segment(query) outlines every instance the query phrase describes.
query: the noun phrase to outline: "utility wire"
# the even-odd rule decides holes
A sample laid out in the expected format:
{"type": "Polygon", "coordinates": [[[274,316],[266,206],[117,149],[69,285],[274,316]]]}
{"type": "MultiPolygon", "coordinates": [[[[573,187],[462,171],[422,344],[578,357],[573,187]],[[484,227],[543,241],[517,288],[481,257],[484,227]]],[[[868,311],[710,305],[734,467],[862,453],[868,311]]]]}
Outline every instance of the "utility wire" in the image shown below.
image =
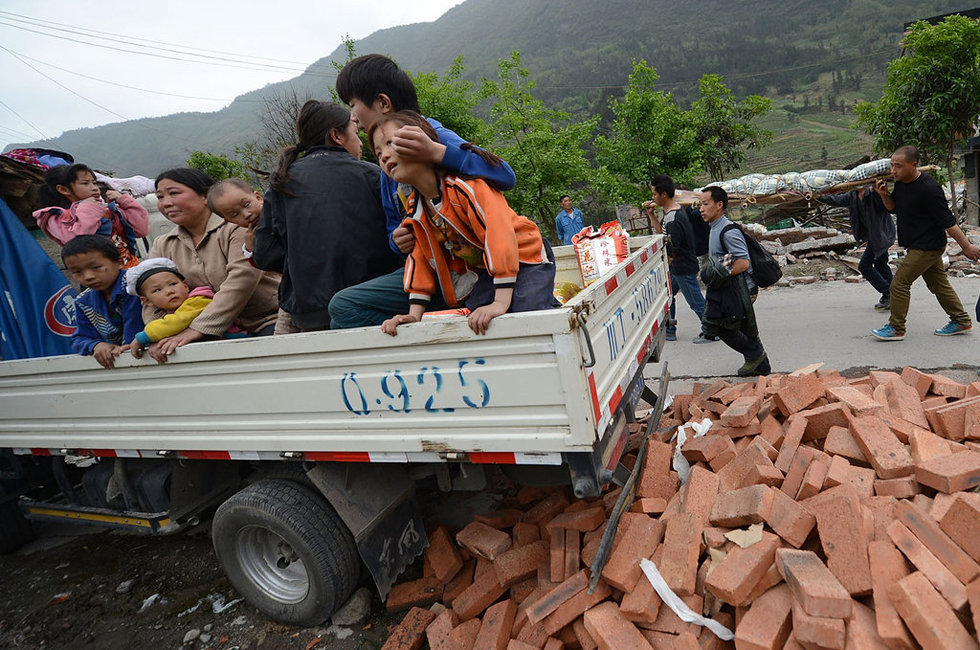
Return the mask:
{"type": "Polygon", "coordinates": [[[4,106],[8,110],[21,120],[26,123],[39,133],[45,139],[49,138],[41,130],[28,120],[15,111],[14,109],[1,100],[0,101],[0,105],[4,106]]]}

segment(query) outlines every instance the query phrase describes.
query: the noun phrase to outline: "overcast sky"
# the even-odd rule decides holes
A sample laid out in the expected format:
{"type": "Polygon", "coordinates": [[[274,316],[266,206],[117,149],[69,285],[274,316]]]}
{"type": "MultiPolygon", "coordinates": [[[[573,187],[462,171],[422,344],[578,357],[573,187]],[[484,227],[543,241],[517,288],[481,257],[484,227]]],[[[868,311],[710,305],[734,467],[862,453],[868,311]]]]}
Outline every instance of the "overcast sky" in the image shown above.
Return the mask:
{"type": "Polygon", "coordinates": [[[185,111],[217,111],[242,93],[297,76],[312,63],[334,51],[346,33],[356,40],[387,27],[435,20],[462,0],[208,0],[152,2],[141,0],[0,0],[0,150],[14,142],[25,142],[57,136],[68,130],[185,111]]]}

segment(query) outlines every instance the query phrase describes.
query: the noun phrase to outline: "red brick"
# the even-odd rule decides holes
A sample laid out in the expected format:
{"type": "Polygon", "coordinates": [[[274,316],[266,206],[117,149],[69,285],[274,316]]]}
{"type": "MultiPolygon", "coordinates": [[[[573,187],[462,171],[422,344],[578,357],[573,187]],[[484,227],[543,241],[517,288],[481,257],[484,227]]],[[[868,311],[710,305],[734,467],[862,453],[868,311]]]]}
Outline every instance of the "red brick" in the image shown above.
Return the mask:
{"type": "Polygon", "coordinates": [[[899,550],[888,540],[877,540],[869,544],[869,555],[873,579],[873,593],[876,622],[878,634],[892,647],[912,649],[914,645],[897,612],[891,602],[888,592],[890,586],[910,573],[907,563],[899,550]]]}
{"type": "Polygon", "coordinates": [[[630,509],[631,512],[647,514],[658,514],[663,513],[668,503],[663,498],[642,498],[635,500],[630,509]]]}
{"type": "Polygon", "coordinates": [[[437,616],[434,621],[426,627],[426,637],[430,650],[449,650],[448,639],[450,632],[459,623],[458,618],[453,610],[449,609],[445,609],[442,613],[437,616]]]}
{"type": "Polygon", "coordinates": [[[793,594],[794,599],[799,602],[807,613],[813,616],[821,616],[833,618],[846,618],[850,616],[852,600],[847,591],[814,552],[782,548],[776,551],[776,565],[793,594]]]}
{"type": "Polygon", "coordinates": [[[901,377],[902,381],[915,388],[920,400],[925,398],[931,387],[933,382],[932,376],[912,367],[908,366],[902,369],[901,377]]]}
{"type": "Polygon", "coordinates": [[[533,594],[538,587],[538,580],[536,574],[512,585],[509,590],[511,599],[518,605],[522,604],[529,596],[533,594]]]}
{"type": "Polygon", "coordinates": [[[773,401],[785,417],[802,410],[824,395],[824,388],[822,382],[813,374],[805,374],[793,381],[786,383],[773,394],[773,401]]]}
{"type": "Polygon", "coordinates": [[[912,471],[912,459],[907,447],[903,445],[882,421],[875,416],[853,418],[850,430],[856,442],[861,448],[863,454],[874,467],[879,478],[887,479],[910,475],[912,471]]]}
{"type": "Polygon", "coordinates": [[[923,404],[925,415],[933,431],[951,440],[960,441],[966,437],[966,417],[971,408],[980,402],[980,397],[973,397],[966,399],[958,400],[951,403],[940,403],[934,406],[927,406],[923,404]]]}
{"type": "Polygon", "coordinates": [[[589,594],[587,589],[582,590],[560,605],[550,614],[541,621],[541,625],[546,633],[553,636],[582,615],[585,611],[610,597],[612,591],[605,582],[600,580],[594,593],[589,594]]]}
{"type": "Polygon", "coordinates": [[[807,446],[803,446],[798,448],[786,473],[780,489],[791,498],[795,498],[801,485],[807,469],[815,454],[815,450],[807,446]]]}
{"type": "Polygon", "coordinates": [[[444,583],[450,582],[463,566],[463,560],[456,546],[453,542],[447,530],[443,527],[439,527],[429,535],[429,546],[425,551],[425,555],[433,569],[435,577],[444,583]]]}
{"type": "Polygon", "coordinates": [[[813,647],[831,650],[843,650],[845,645],[846,631],[844,620],[840,618],[828,618],[811,616],[805,612],[799,603],[794,603],[792,611],[793,631],[793,636],[804,648],[813,647]]]}
{"type": "Polygon", "coordinates": [[[472,522],[457,533],[456,538],[457,543],[475,555],[492,561],[498,555],[511,547],[512,541],[510,535],[479,522],[472,522]]]}
{"type": "Polygon", "coordinates": [[[508,599],[489,607],[484,616],[474,645],[472,650],[505,650],[510,639],[516,613],[516,606],[514,602],[508,599]]]}
{"type": "Polygon", "coordinates": [[[744,427],[748,425],[758,413],[762,403],[762,398],[755,396],[745,396],[735,399],[721,415],[720,424],[724,427],[744,427]]]}
{"type": "Polygon", "coordinates": [[[532,623],[537,623],[553,612],[561,605],[583,590],[587,588],[589,580],[587,572],[583,570],[570,577],[550,591],[544,594],[526,610],[528,618],[532,623]]]}
{"type": "MultiPolygon", "coordinates": [[[[639,624],[652,624],[657,620],[662,601],[645,574],[641,572],[636,585],[625,593],[620,604],[620,609],[624,616],[633,622],[639,624]]],[[[662,547],[654,553],[653,562],[659,566],[662,547]]]]}
{"type": "Polygon", "coordinates": [[[471,585],[464,590],[452,603],[453,609],[462,621],[466,621],[477,616],[498,599],[507,591],[507,587],[500,584],[498,580],[496,571],[490,570],[476,577],[471,585]]]}
{"type": "Polygon", "coordinates": [[[788,639],[792,628],[791,614],[792,608],[792,599],[789,587],[784,584],[772,588],[754,601],[735,629],[735,645],[740,650],[781,650],[788,639]]]}
{"type": "Polygon", "coordinates": [[[794,547],[799,548],[806,540],[816,523],[816,517],[784,493],[778,490],[772,489],[772,502],[769,514],[765,519],[770,528],[783,539],[794,547]]]}
{"type": "Polygon", "coordinates": [[[933,587],[929,580],[920,572],[915,572],[894,584],[887,590],[894,606],[917,641],[925,648],[931,649],[936,648],[963,650],[978,648],[976,640],[969,634],[947,603],[933,587]]]}
{"type": "Polygon", "coordinates": [[[876,414],[882,410],[882,405],[860,390],[856,388],[848,386],[840,386],[838,387],[831,387],[826,390],[828,396],[848,406],[856,416],[869,415],[876,414]]]}
{"type": "Polygon", "coordinates": [[[580,531],[567,529],[565,532],[565,564],[564,575],[569,576],[574,575],[580,568],[580,531]]]}
{"type": "Polygon", "coordinates": [[[888,526],[888,533],[893,542],[916,568],[922,573],[955,609],[961,609],[967,602],[967,598],[965,586],[956,577],[904,524],[897,520],[888,526]]]}
{"type": "Polygon", "coordinates": [[[830,463],[824,482],[824,488],[827,489],[841,485],[847,482],[850,468],[851,467],[847,459],[843,456],[833,456],[830,463]]]}
{"type": "Polygon", "coordinates": [[[551,582],[558,583],[562,582],[565,578],[565,531],[562,529],[552,529],[550,532],[550,570],[549,574],[551,582]]]}
{"type": "Polygon", "coordinates": [[[900,381],[886,383],[883,388],[883,393],[890,413],[916,426],[927,429],[929,425],[916,389],[900,381]]]}
{"type": "Polygon", "coordinates": [[[824,441],[824,451],[829,454],[833,455],[842,456],[848,459],[863,463],[867,461],[861,449],[848,429],[844,427],[835,426],[830,428],[827,436],[824,441]]]}
{"type": "Polygon", "coordinates": [[[726,538],[723,535],[729,531],[725,528],[707,527],[703,531],[703,536],[705,544],[708,548],[720,548],[724,546],[728,543],[726,538]]]}
{"type": "MultiPolygon", "coordinates": [[[[932,552],[961,583],[966,584],[980,576],[980,566],[945,533],[937,523],[926,512],[907,502],[900,502],[897,506],[895,512],[897,519],[902,522],[921,543],[932,552]]],[[[975,537],[979,529],[974,529],[975,537]]]]}
{"type": "Polygon", "coordinates": [[[802,504],[815,516],[822,547],[827,558],[827,567],[851,595],[863,595],[871,592],[872,585],[867,550],[868,538],[865,530],[860,498],[852,488],[840,486],[802,504]]]}
{"type": "Polygon", "coordinates": [[[436,576],[412,581],[395,584],[391,588],[386,601],[386,608],[389,613],[407,610],[413,607],[426,607],[440,600],[443,595],[443,584],[436,576]]]}
{"type": "Polygon", "coordinates": [[[659,566],[660,572],[668,586],[680,596],[692,595],[694,591],[702,540],[703,521],[696,515],[683,513],[674,516],[667,522],[663,539],[663,555],[659,566]]]}
{"type": "Polygon", "coordinates": [[[941,492],[950,493],[967,490],[980,485],[980,453],[971,451],[965,451],[944,457],[935,458],[915,464],[915,478],[921,483],[941,492]]]}
{"type": "Polygon", "coordinates": [[[821,406],[817,406],[798,413],[797,415],[807,420],[807,426],[803,436],[804,442],[824,439],[832,427],[836,426],[847,427],[852,416],[849,408],[841,403],[832,403],[821,406]]]}
{"type": "Polygon", "coordinates": [[[876,496],[891,496],[899,499],[910,498],[921,492],[920,486],[913,476],[904,476],[904,477],[889,479],[875,479],[874,484],[874,491],[876,496]]]}
{"type": "Polygon", "coordinates": [[[888,425],[890,429],[903,444],[908,444],[910,436],[917,432],[922,432],[927,430],[913,424],[897,416],[884,414],[880,416],[884,422],[888,425]]]}
{"type": "Polygon", "coordinates": [[[556,638],[549,638],[546,642],[544,646],[543,650],[564,650],[564,643],[556,638]]]}
{"type": "Polygon", "coordinates": [[[669,500],[677,490],[677,482],[670,477],[673,454],[672,445],[651,439],[647,444],[646,454],[637,489],[637,497],[663,498],[669,500]]]}
{"type": "Polygon", "coordinates": [[[804,474],[799,490],[796,495],[796,500],[801,501],[814,496],[820,492],[822,488],[829,469],[829,463],[821,457],[815,457],[808,466],[804,474]]]}
{"type": "Polygon", "coordinates": [[[784,581],[774,562],[752,588],[745,600],[745,605],[749,605],[764,594],[768,590],[784,581]]]}
{"type": "Polygon", "coordinates": [[[523,522],[516,523],[512,529],[513,541],[513,547],[520,547],[540,540],[540,528],[536,525],[523,522]]]}
{"type": "MultiPolygon", "coordinates": [[[[692,623],[688,623],[684,621],[669,607],[661,607],[658,613],[657,619],[651,624],[640,624],[644,628],[661,632],[678,635],[686,631],[698,631],[700,627],[692,623]]],[[[692,611],[697,612],[703,611],[704,601],[703,597],[697,594],[681,597],[681,599],[692,611]]]]}
{"type": "Polygon", "coordinates": [[[902,382],[901,377],[898,373],[890,371],[870,371],[868,376],[871,386],[874,387],[885,385],[892,382],[902,382]]]}
{"type": "Polygon", "coordinates": [[[649,558],[664,536],[664,527],[662,523],[647,516],[631,513],[624,513],[611,551],[606,564],[602,570],[602,578],[612,586],[623,591],[633,587],[640,574],[639,562],[645,558],[649,558]]]}
{"type": "Polygon", "coordinates": [[[772,464],[765,448],[758,444],[759,437],[740,452],[737,456],[717,472],[719,479],[719,491],[725,491],[744,487],[747,478],[758,464],[767,465],[772,464]]]}
{"type": "Polygon", "coordinates": [[[879,636],[876,626],[875,612],[856,600],[852,606],[852,616],[846,623],[846,638],[845,650],[889,650],[889,645],[879,636]]]}
{"type": "Polygon", "coordinates": [[[874,497],[874,490],[875,470],[863,467],[851,466],[848,470],[846,485],[852,487],[860,497],[874,497]]]}
{"type": "Polygon", "coordinates": [[[580,617],[572,622],[572,628],[575,636],[582,650],[596,650],[598,645],[585,628],[584,617],[580,617]]]}
{"type": "Polygon", "coordinates": [[[492,561],[482,557],[476,557],[476,566],[474,572],[474,577],[477,577],[485,573],[493,570],[493,565],[492,561]]]}
{"type": "Polygon", "coordinates": [[[512,549],[501,554],[494,560],[493,567],[499,582],[502,586],[509,587],[536,574],[539,566],[549,561],[548,545],[541,540],[524,546],[512,549]]]}
{"type": "Polygon", "coordinates": [[[774,562],[776,550],[780,545],[780,537],[764,531],[762,540],[746,548],[735,546],[729,550],[724,559],[709,573],[705,583],[706,590],[726,603],[739,606],[747,603],[749,595],[757,583],[762,579],[774,562]]]}
{"type": "Polygon", "coordinates": [[[524,514],[523,521],[530,524],[538,524],[549,521],[564,510],[568,505],[567,499],[560,493],[552,493],[544,499],[537,503],[529,510],[524,514]]]}
{"type": "Polygon", "coordinates": [[[476,562],[473,558],[464,562],[463,567],[445,587],[443,593],[443,603],[448,606],[452,605],[453,600],[472,584],[473,581],[476,562]]]}
{"type": "Polygon", "coordinates": [[[941,529],[973,559],[980,562],[980,497],[974,494],[960,494],[953,500],[939,523],[941,529]]]}
{"type": "Polygon", "coordinates": [[[764,521],[769,515],[773,501],[772,489],[764,485],[753,485],[732,491],[720,494],[716,497],[709,519],[710,523],[716,526],[729,527],[739,527],[764,521]]]}
{"type": "Polygon", "coordinates": [[[584,615],[584,621],[585,627],[589,634],[598,644],[600,648],[609,649],[629,648],[638,650],[653,649],[636,627],[627,619],[623,615],[614,603],[606,601],[588,610],[584,615]]]}
{"type": "Polygon", "coordinates": [[[782,424],[772,415],[769,415],[762,419],[760,424],[761,430],[761,437],[766,440],[769,444],[778,449],[784,440],[785,434],[785,430],[782,424]]]}
{"type": "Polygon", "coordinates": [[[511,528],[517,523],[521,521],[525,513],[517,509],[503,509],[488,513],[474,515],[474,520],[497,529],[511,528]]]}
{"type": "Polygon", "coordinates": [[[952,452],[949,441],[931,432],[920,429],[916,429],[909,437],[911,455],[914,463],[917,463],[934,458],[951,455],[952,452]]]}
{"type": "Polygon", "coordinates": [[[777,487],[781,485],[784,479],[782,472],[776,468],[770,463],[766,464],[755,464],[746,475],[744,482],[746,486],[751,485],[763,485],[773,487],[777,487]]]}
{"type": "Polygon", "coordinates": [[[601,506],[599,506],[572,512],[568,512],[558,515],[545,525],[550,530],[556,528],[569,529],[584,532],[592,531],[599,527],[606,518],[604,510],[601,506]]]}
{"type": "Polygon", "coordinates": [[[537,646],[522,642],[515,639],[511,639],[508,643],[507,650],[540,650],[537,646]]]}
{"type": "Polygon", "coordinates": [[[475,647],[481,628],[481,621],[478,619],[473,619],[464,622],[452,629],[447,640],[447,647],[456,650],[470,650],[475,647]]]}
{"type": "Polygon", "coordinates": [[[972,617],[972,621],[975,632],[980,631],[980,578],[967,585],[968,600],[972,617]]]}
{"type": "Polygon", "coordinates": [[[436,618],[436,614],[418,607],[414,607],[406,614],[398,625],[394,628],[382,647],[382,650],[419,650],[425,641],[426,628],[436,618]]]}
{"type": "Polygon", "coordinates": [[[799,416],[789,417],[785,428],[786,432],[777,457],[774,464],[780,470],[785,473],[789,470],[792,460],[796,453],[805,431],[807,423],[806,419],[799,416]]]}
{"type": "Polygon", "coordinates": [[[938,374],[931,375],[933,382],[930,390],[934,394],[959,399],[966,397],[967,386],[956,381],[948,377],[938,374]]]}
{"type": "Polygon", "coordinates": [[[701,461],[710,463],[711,460],[720,454],[730,452],[733,458],[735,454],[735,445],[729,437],[718,435],[712,430],[706,435],[688,439],[682,447],[682,454],[691,462],[701,461]]]}
{"type": "Polygon", "coordinates": [[[980,437],[980,403],[975,403],[967,407],[964,417],[964,436],[969,440],[966,442],[974,441],[980,437]]]}

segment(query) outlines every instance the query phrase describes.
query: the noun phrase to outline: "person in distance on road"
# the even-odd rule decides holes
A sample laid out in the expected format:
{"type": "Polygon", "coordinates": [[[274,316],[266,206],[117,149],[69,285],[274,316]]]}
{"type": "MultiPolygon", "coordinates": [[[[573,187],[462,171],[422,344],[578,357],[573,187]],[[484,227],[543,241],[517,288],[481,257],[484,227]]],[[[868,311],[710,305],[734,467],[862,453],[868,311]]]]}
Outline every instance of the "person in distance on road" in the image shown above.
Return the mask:
{"type": "Polygon", "coordinates": [[[956,223],[941,187],[931,176],[918,170],[919,152],[915,147],[907,145],[897,149],[891,157],[891,171],[896,183],[890,194],[883,178],[876,181],[875,188],[885,207],[897,215],[898,242],[907,252],[891,283],[890,320],[882,327],[871,331],[872,335],[883,341],[899,341],[905,338],[906,320],[910,299],[910,286],[921,276],[951,320],[946,325],[934,331],[935,335],[946,336],[969,333],[972,328],[972,321],[950,283],[942,262],[948,234],[960,245],[965,256],[972,260],[980,259],[980,249],[971,243],[956,223]]]}

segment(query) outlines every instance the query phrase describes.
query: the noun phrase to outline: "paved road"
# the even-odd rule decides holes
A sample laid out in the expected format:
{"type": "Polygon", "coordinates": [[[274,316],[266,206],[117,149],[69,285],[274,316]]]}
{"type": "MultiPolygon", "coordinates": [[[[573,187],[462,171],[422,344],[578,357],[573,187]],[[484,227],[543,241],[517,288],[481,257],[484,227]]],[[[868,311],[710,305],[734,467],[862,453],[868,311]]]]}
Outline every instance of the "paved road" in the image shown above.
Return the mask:
{"type": "MultiPolygon", "coordinates": [[[[789,372],[803,366],[820,361],[843,372],[852,369],[900,369],[908,364],[923,369],[958,369],[958,381],[976,380],[975,369],[980,363],[980,325],[975,325],[973,334],[948,337],[935,336],[932,332],[949,320],[921,279],[912,288],[912,303],[908,319],[906,340],[899,342],[882,342],[872,337],[869,331],[887,322],[887,312],[877,312],[872,307],[879,296],[867,283],[855,284],[836,281],[764,290],[755,305],[763,341],[771,360],[773,372],[789,372]]],[[[678,341],[666,343],[664,354],[672,376],[680,380],[698,377],[729,376],[742,364],[742,357],[721,343],[694,345],[691,341],[697,333],[697,322],[682,296],[678,295],[678,341]]],[[[969,314],[974,315],[980,281],[976,278],[950,278],[969,314]]]]}

